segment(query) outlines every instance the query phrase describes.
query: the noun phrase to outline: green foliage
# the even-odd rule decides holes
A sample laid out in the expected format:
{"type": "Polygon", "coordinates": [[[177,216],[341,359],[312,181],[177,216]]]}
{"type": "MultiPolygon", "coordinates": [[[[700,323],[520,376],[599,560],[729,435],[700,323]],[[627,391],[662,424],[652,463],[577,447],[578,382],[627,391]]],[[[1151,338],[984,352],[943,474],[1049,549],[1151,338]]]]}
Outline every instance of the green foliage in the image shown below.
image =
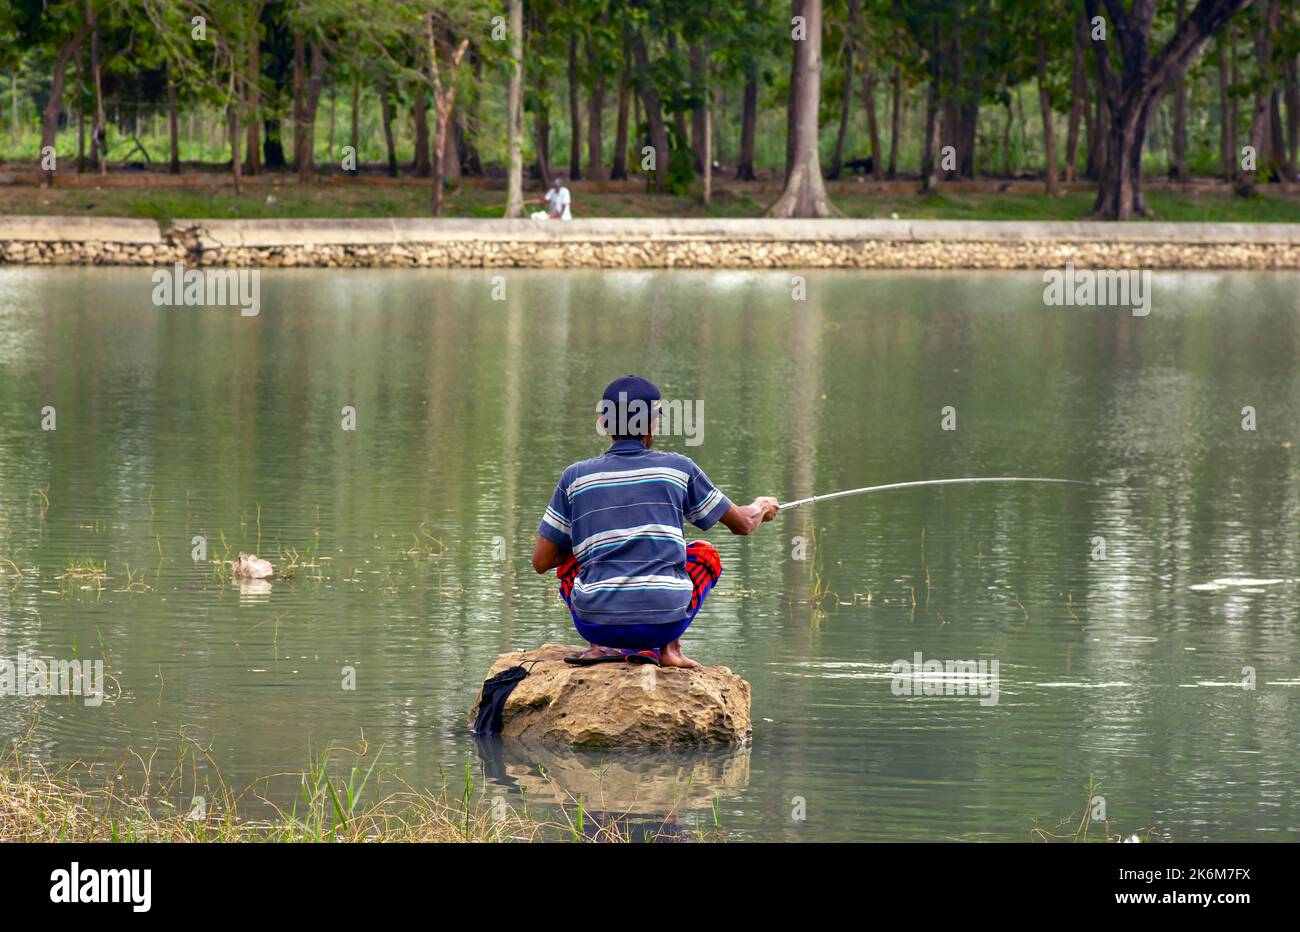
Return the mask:
{"type": "MultiPolygon", "coordinates": [[[[413,103],[420,90],[433,118],[425,16],[432,15],[443,81],[457,83],[456,121],[481,163],[498,172],[506,157],[505,94],[509,43],[492,34],[492,21],[506,10],[498,0],[93,0],[11,0],[0,8],[0,157],[24,163],[38,156],[40,122],[59,50],[73,35],[86,37],[67,65],[64,117],[96,111],[97,98],[88,61],[87,11],[96,14],[110,161],[141,160],[137,139],[154,162],[165,160],[170,143],[166,130],[169,80],[180,107],[179,159],[203,162],[215,170],[229,164],[226,110],[234,102],[248,123],[247,101],[256,93],[259,123],[269,121],[288,154],[295,121],[295,44],[304,43],[324,56],[320,103],[312,121],[314,160],[337,163],[339,143],[356,139],[360,163],[387,161],[381,100],[391,101],[395,157],[409,166],[414,146],[413,103]],[[465,65],[452,71],[445,60],[460,39],[470,42],[465,65]],[[191,20],[202,15],[207,37],[195,39],[191,20]],[[249,69],[252,47],[259,49],[257,74],[249,69]],[[357,126],[352,125],[351,100],[358,99],[357,126]]],[[[1078,3],[1067,0],[824,0],[821,108],[823,166],[837,141],[843,95],[849,94],[844,151],[847,158],[869,154],[863,79],[871,74],[881,144],[896,151],[900,171],[914,174],[918,169],[928,93],[937,93],[940,112],[975,127],[971,163],[978,174],[1041,172],[1044,152],[1037,94],[1036,37],[1042,31],[1047,49],[1045,83],[1058,123],[1058,154],[1064,158],[1066,114],[1072,109],[1078,3]],[[892,79],[896,71],[901,84],[900,133],[892,139],[892,79]]],[[[712,99],[714,155],[724,165],[739,158],[741,92],[752,77],[759,87],[754,159],[760,170],[779,175],[784,163],[791,60],[790,6],[755,0],[537,0],[525,4],[525,158],[532,161],[542,114],[547,115],[551,161],[559,168],[576,133],[586,144],[586,101],[597,81],[604,81],[603,151],[607,163],[614,152],[615,113],[625,75],[632,81],[629,116],[645,107],[637,86],[657,90],[669,134],[712,99]],[[582,113],[571,126],[568,80],[571,48],[582,113]],[[648,55],[645,68],[629,67],[629,36],[643,39],[648,55]]],[[[1236,45],[1230,98],[1237,103],[1236,143],[1243,143],[1256,93],[1294,84],[1300,19],[1288,6],[1272,39],[1271,61],[1260,61],[1256,45],[1259,3],[1229,24],[1236,45]]],[[[1197,173],[1218,173],[1219,62],[1214,48],[1195,62],[1188,75],[1187,163],[1197,173]]],[[[1147,126],[1147,170],[1160,173],[1170,161],[1172,93],[1165,94],[1147,126]]],[[[663,171],[668,196],[685,196],[696,182],[688,140],[673,138],[663,171]]],[[[1175,3],[1159,3],[1151,43],[1157,49],[1175,32],[1175,3]]],[[[1097,98],[1095,50],[1089,47],[1081,63],[1091,84],[1080,103],[1089,111],[1097,98]]],[[[55,146],[62,158],[78,148],[77,126],[62,118],[55,146]]],[[[1113,67],[1122,64],[1117,40],[1106,45],[1113,67]]],[[[637,153],[644,135],[632,130],[627,147],[637,153]]],[[[1284,120],[1291,123],[1288,94],[1280,95],[1284,120]]],[[[139,211],[161,217],[156,200],[139,211]]]]}

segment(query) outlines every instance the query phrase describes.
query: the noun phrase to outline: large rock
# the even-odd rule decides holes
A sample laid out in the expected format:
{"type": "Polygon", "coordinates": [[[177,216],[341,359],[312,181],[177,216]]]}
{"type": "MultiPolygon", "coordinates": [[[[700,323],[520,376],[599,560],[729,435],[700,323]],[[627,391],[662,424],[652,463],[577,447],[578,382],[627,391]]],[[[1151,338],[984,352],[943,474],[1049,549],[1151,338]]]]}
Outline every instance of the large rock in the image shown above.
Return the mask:
{"type": "MultiPolygon", "coordinates": [[[[752,733],[749,683],[724,667],[705,667],[695,670],[612,663],[580,668],[563,662],[564,657],[579,654],[583,648],[547,643],[539,648],[500,654],[484,680],[521,663],[531,672],[512,690],[504,709],[502,732],[504,738],[556,741],[579,747],[638,747],[749,742],[752,733]]],[[[477,715],[481,691],[468,715],[471,728],[477,715]]]]}

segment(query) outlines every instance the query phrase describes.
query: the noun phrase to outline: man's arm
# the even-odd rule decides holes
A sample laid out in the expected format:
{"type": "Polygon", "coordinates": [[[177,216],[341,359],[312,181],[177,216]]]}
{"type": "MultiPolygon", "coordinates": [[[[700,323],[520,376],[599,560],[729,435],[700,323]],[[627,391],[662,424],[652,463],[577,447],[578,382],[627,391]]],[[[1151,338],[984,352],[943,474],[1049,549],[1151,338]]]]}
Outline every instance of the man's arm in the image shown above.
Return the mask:
{"type": "Polygon", "coordinates": [[[774,497],[760,496],[747,506],[740,506],[733,503],[727,511],[719,519],[734,535],[749,535],[761,524],[771,520],[779,511],[779,502],[774,497]]]}
{"type": "Polygon", "coordinates": [[[536,541],[532,563],[536,572],[540,574],[561,565],[569,555],[569,550],[540,535],[536,541]]]}

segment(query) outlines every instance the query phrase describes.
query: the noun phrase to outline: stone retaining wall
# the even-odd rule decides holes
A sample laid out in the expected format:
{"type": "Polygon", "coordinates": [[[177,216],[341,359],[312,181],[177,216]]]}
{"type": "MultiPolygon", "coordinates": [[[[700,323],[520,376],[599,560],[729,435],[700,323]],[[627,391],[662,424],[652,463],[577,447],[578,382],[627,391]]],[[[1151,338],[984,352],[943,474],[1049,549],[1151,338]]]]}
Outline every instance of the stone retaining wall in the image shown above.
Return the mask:
{"type": "Polygon", "coordinates": [[[491,220],[202,220],[179,222],[161,231],[152,221],[53,217],[0,217],[0,264],[167,265],[258,267],[804,268],[906,269],[1038,269],[1074,265],[1096,268],[1201,269],[1300,269],[1300,224],[1033,223],[965,221],[584,220],[565,223],[491,220]]]}

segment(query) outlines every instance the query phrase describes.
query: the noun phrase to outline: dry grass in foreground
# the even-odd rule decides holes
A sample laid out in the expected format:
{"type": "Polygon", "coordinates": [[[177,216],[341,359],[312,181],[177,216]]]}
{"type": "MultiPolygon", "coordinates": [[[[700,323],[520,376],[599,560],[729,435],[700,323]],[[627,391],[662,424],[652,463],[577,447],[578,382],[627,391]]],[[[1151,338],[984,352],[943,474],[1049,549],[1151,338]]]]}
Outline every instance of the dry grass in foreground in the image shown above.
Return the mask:
{"type": "Polygon", "coordinates": [[[299,774],[275,774],[238,793],[231,791],[216,771],[207,749],[187,738],[166,776],[157,776],[160,751],[144,757],[130,750],[117,767],[77,763],[54,772],[21,751],[21,741],[0,760],[0,842],[433,842],[440,843],[562,841],[617,842],[631,839],[630,827],[624,819],[593,819],[581,799],[544,819],[508,806],[503,798],[476,791],[472,768],[467,762],[463,791],[452,793],[446,785],[438,792],[414,789],[398,779],[396,789],[379,794],[374,802],[361,802],[368,789],[377,786],[377,754],[367,769],[353,765],[344,779],[328,772],[332,752],[366,757],[364,742],[360,750],[330,748],[299,774]],[[276,780],[297,779],[299,791],[288,809],[270,802],[255,787],[276,780]],[[245,808],[270,814],[259,818],[244,815],[245,808]],[[200,770],[216,776],[204,779],[200,770]]]}

